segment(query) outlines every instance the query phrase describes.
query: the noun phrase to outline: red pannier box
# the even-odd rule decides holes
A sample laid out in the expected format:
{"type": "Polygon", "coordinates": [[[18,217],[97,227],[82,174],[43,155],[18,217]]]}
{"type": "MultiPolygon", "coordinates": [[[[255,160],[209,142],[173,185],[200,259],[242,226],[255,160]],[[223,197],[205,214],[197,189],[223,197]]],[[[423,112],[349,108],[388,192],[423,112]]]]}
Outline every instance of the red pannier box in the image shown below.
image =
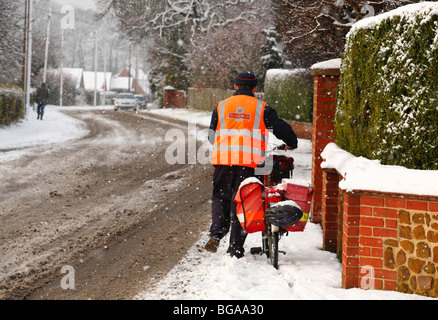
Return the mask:
{"type": "Polygon", "coordinates": [[[291,226],[283,228],[291,232],[298,231],[303,231],[307,223],[310,211],[311,204],[313,193],[313,188],[310,186],[305,186],[293,183],[291,179],[283,179],[282,184],[285,198],[289,200],[295,201],[300,207],[303,212],[303,216],[301,220],[291,226]]]}
{"type": "Polygon", "coordinates": [[[265,230],[264,215],[264,203],[263,199],[264,187],[262,183],[256,178],[248,178],[242,182],[236,195],[234,201],[237,205],[236,212],[240,223],[243,229],[248,233],[253,233],[265,230]]]}

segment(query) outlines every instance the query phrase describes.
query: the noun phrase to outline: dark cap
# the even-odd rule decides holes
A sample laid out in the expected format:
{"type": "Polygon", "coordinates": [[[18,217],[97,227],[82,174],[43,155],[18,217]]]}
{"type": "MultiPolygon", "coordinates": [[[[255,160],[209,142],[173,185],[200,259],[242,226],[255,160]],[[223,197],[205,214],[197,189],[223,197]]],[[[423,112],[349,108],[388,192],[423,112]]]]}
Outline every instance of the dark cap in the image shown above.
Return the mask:
{"type": "Polygon", "coordinates": [[[235,84],[239,86],[246,86],[255,87],[258,85],[258,81],[256,76],[253,73],[249,72],[242,72],[237,75],[235,79],[235,84]]]}

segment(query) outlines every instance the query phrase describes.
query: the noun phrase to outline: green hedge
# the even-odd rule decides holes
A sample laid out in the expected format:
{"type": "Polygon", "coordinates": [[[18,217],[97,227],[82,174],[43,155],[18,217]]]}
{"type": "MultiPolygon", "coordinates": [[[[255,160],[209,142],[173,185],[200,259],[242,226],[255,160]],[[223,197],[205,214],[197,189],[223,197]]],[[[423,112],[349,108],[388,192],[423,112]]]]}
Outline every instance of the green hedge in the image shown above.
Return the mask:
{"type": "Polygon", "coordinates": [[[24,118],[24,94],[22,90],[17,88],[7,87],[0,87],[0,125],[9,125],[14,122],[18,121],[20,119],[24,118]]]}
{"type": "Polygon", "coordinates": [[[283,69],[271,69],[267,71],[264,87],[264,100],[272,107],[276,110],[280,117],[285,119],[306,122],[312,122],[313,102],[313,80],[308,69],[295,69],[291,70],[283,69]]]}
{"type": "Polygon", "coordinates": [[[362,21],[359,26],[355,25],[347,36],[346,46],[341,68],[341,78],[338,93],[338,101],[336,119],[336,143],[345,150],[358,156],[381,160],[382,164],[399,165],[416,169],[438,169],[438,8],[438,4],[423,4],[405,6],[374,20],[362,21]]]}

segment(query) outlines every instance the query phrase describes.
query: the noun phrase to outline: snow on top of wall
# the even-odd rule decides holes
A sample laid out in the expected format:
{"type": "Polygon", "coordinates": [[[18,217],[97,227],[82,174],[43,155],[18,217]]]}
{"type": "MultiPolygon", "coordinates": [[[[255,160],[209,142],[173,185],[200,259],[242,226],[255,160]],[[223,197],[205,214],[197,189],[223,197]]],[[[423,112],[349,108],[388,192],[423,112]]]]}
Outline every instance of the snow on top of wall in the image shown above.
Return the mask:
{"type": "Polygon", "coordinates": [[[0,87],[0,94],[7,95],[22,95],[24,94],[22,90],[18,88],[8,88],[0,87]]]}
{"type": "Polygon", "coordinates": [[[266,79],[274,78],[276,79],[280,78],[283,79],[291,76],[295,76],[304,73],[308,72],[308,69],[302,68],[298,68],[294,69],[269,69],[266,74],[266,79]]]}
{"type": "Polygon", "coordinates": [[[335,58],[337,59],[333,59],[326,61],[320,62],[313,65],[312,65],[311,69],[327,70],[328,69],[340,69],[341,63],[341,58],[335,58]]]}
{"type": "Polygon", "coordinates": [[[425,19],[429,19],[430,16],[438,14],[438,2],[423,2],[419,3],[403,6],[398,8],[381,14],[373,17],[369,17],[361,20],[355,23],[352,27],[347,35],[347,38],[356,32],[360,29],[367,28],[369,29],[377,27],[382,21],[387,19],[391,19],[395,16],[400,16],[405,18],[409,20],[412,19],[419,15],[425,16],[425,19]]]}
{"type": "Polygon", "coordinates": [[[321,155],[324,160],[320,166],[324,169],[335,169],[343,176],[343,180],[339,184],[340,188],[349,192],[356,190],[363,190],[394,193],[410,194],[428,196],[438,196],[438,170],[416,170],[398,166],[392,166],[382,165],[379,160],[370,160],[363,157],[357,157],[340,148],[334,143],[329,143],[325,148],[321,155]]]}

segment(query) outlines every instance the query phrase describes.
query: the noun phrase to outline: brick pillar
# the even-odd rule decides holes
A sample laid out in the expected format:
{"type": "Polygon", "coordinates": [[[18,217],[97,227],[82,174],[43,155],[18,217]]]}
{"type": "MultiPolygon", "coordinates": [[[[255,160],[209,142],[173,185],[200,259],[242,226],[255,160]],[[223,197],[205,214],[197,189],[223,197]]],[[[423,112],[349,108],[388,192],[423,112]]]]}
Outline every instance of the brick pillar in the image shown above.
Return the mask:
{"type": "Polygon", "coordinates": [[[185,92],[181,90],[177,90],[172,87],[169,86],[164,89],[164,96],[163,107],[166,108],[185,108],[185,92]]]}
{"type": "Polygon", "coordinates": [[[359,275],[359,253],[360,219],[360,195],[343,192],[343,223],[342,230],[343,228],[342,249],[342,285],[344,289],[358,287],[359,275]]]}
{"type": "MultiPolygon", "coordinates": [[[[359,268],[372,267],[374,277],[373,282],[374,289],[395,290],[397,277],[396,266],[401,260],[397,261],[395,253],[396,249],[390,246],[397,243],[398,231],[398,209],[386,206],[397,205],[405,200],[399,199],[389,199],[383,194],[362,192],[361,199],[360,236],[359,241],[359,268]],[[385,241],[389,239],[389,246],[385,245],[385,241]]],[[[360,274],[359,282],[362,279],[360,274]]]]}
{"type": "Polygon", "coordinates": [[[331,60],[326,63],[319,63],[312,66],[311,73],[314,77],[313,123],[313,128],[312,141],[313,145],[312,160],[312,184],[314,189],[314,193],[312,205],[312,222],[321,222],[322,218],[322,199],[323,177],[323,172],[320,165],[322,161],[321,154],[327,144],[334,141],[335,136],[334,127],[334,119],[336,107],[336,96],[340,73],[340,59],[331,60]],[[336,64],[332,62],[336,60],[336,64]]]}
{"type": "Polygon", "coordinates": [[[339,209],[338,205],[339,201],[339,190],[338,188],[340,176],[337,171],[333,169],[324,170],[323,175],[322,212],[323,212],[322,218],[323,236],[323,250],[334,252],[337,252],[338,240],[338,215],[339,209]]]}

